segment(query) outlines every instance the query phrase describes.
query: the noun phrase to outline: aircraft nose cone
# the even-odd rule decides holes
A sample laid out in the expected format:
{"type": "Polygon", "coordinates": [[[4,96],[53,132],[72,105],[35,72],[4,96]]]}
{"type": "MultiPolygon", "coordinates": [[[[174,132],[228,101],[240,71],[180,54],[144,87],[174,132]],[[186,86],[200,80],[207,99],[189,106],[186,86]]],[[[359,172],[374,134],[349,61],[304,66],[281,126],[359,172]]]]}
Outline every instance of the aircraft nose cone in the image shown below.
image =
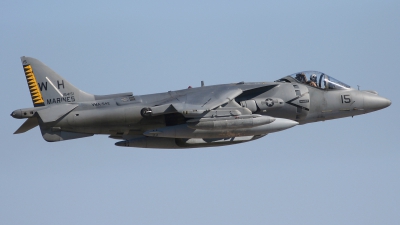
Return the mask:
{"type": "Polygon", "coordinates": [[[391,105],[391,101],[390,100],[380,96],[376,95],[364,95],[364,106],[365,110],[370,111],[374,111],[382,109],[387,107],[391,105]]]}

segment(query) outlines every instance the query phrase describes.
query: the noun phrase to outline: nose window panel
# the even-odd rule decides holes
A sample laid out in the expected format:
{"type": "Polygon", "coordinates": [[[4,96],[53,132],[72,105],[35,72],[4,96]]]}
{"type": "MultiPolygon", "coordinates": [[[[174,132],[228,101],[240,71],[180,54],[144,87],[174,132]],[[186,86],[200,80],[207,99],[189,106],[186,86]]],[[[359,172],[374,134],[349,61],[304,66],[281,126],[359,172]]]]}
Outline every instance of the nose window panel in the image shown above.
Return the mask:
{"type": "Polygon", "coordinates": [[[327,81],[328,85],[328,89],[349,89],[350,87],[350,86],[332,77],[326,76],[328,80],[327,81]]]}

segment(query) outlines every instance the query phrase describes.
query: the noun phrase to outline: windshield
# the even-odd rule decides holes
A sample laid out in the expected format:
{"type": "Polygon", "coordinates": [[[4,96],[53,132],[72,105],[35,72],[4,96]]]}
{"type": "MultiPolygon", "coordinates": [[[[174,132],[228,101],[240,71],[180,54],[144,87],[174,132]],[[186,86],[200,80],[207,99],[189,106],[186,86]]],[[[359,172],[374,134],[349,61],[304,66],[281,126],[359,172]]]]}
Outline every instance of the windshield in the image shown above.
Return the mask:
{"type": "Polygon", "coordinates": [[[326,74],[320,72],[314,71],[303,71],[305,72],[301,72],[290,75],[291,78],[300,83],[303,83],[313,87],[329,90],[346,89],[352,88],[350,86],[326,74]]]}

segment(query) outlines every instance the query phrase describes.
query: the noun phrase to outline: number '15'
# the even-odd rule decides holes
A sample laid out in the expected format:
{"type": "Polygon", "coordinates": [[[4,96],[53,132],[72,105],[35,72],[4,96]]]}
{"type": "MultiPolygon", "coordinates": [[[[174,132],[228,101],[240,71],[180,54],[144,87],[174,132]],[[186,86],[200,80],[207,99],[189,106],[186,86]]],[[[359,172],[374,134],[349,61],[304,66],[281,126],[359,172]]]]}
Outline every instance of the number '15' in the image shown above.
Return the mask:
{"type": "Polygon", "coordinates": [[[342,103],[350,103],[351,102],[350,95],[341,95],[341,99],[342,103]]]}

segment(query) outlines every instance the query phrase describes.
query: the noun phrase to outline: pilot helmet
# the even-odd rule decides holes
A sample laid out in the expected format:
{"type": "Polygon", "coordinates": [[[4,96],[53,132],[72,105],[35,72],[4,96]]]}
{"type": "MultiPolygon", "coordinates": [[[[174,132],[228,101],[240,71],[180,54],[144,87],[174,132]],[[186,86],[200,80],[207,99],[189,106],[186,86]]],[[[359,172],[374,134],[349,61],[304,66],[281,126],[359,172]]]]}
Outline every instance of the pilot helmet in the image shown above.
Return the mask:
{"type": "Polygon", "coordinates": [[[316,74],[313,74],[310,76],[310,80],[314,82],[317,82],[317,78],[316,74]]]}

